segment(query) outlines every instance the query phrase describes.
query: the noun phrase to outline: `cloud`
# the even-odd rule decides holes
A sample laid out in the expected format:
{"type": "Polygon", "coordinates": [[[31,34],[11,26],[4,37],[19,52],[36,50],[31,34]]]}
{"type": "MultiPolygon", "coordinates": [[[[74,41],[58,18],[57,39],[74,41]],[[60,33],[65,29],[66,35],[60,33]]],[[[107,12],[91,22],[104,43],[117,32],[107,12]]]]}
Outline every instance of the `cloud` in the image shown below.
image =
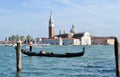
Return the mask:
{"type": "MultiPolygon", "coordinates": [[[[72,24],[76,24],[75,25],[78,29],[78,31],[90,31],[97,34],[97,33],[102,35],[101,31],[101,29],[103,30],[102,32],[106,32],[107,35],[107,32],[110,34],[111,31],[117,33],[119,33],[119,27],[120,21],[119,23],[120,17],[120,0],[114,0],[116,1],[110,0],[20,0],[22,1],[16,3],[16,4],[20,4],[21,2],[21,5],[16,6],[15,4],[13,8],[13,6],[6,9],[5,8],[7,7],[0,8],[0,24],[2,25],[6,25],[4,28],[9,26],[17,29],[20,31],[23,31],[24,34],[27,30],[29,34],[30,30],[32,30],[37,33],[42,33],[40,34],[45,35],[49,32],[47,32],[48,26],[49,13],[52,9],[53,13],[53,17],[55,21],[55,27],[56,31],[64,27],[64,29],[69,31],[69,28],[70,30],[72,24]],[[24,27],[24,29],[20,29],[20,27],[24,27]],[[113,30],[113,26],[115,26],[114,28],[113,30]],[[47,31],[43,31],[43,29],[45,30],[47,31]],[[105,30],[109,30],[107,31],[105,30]],[[14,8],[15,7],[17,8],[14,8]]],[[[13,2],[12,1],[9,5],[9,6],[12,5],[13,2]]]]}
{"type": "MultiPolygon", "coordinates": [[[[40,10],[43,9],[48,11],[52,10],[56,12],[60,12],[64,14],[69,13],[72,11],[72,13],[80,12],[81,13],[82,12],[86,14],[90,14],[99,15],[99,12],[96,12],[100,10],[101,6],[102,5],[98,3],[101,1],[97,2],[99,1],[95,1],[91,0],[92,1],[86,0],[79,1],[75,0],[74,1],[72,0],[30,0],[28,1],[24,1],[22,4],[23,7],[30,8],[36,8],[40,10]]],[[[105,3],[104,1],[103,3],[105,3]]]]}
{"type": "Polygon", "coordinates": [[[33,8],[44,9],[48,9],[46,10],[53,8],[54,8],[55,4],[51,2],[53,1],[49,0],[30,0],[28,1],[24,1],[22,4],[22,6],[29,8],[33,8]]]}

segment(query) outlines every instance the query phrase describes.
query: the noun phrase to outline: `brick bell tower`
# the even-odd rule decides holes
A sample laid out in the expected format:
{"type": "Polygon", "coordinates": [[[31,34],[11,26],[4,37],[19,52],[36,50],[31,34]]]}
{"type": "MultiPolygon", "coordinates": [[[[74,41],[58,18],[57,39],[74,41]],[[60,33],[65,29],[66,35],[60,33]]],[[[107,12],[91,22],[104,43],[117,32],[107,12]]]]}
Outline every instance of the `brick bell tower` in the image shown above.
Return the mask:
{"type": "Polygon", "coordinates": [[[54,36],[54,21],[51,14],[53,12],[50,12],[49,25],[49,38],[53,38],[54,36]]]}

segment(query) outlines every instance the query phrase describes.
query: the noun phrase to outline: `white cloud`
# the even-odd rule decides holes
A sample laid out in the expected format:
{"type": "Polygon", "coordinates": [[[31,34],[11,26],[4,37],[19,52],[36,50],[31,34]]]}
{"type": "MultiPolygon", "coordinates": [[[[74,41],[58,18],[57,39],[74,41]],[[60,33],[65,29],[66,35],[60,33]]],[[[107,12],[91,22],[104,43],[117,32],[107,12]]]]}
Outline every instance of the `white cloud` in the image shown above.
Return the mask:
{"type": "Polygon", "coordinates": [[[78,3],[74,2],[76,1],[69,0],[31,0],[27,1],[24,1],[22,4],[22,6],[29,8],[35,8],[42,9],[40,8],[45,9],[49,11],[50,10],[56,10],[60,12],[62,11],[62,13],[67,12],[68,12],[68,13],[72,11],[73,12],[79,12],[77,11],[82,12],[84,12],[97,15],[98,13],[95,12],[98,10],[98,7],[99,9],[98,5],[94,5],[94,3],[92,3],[93,5],[88,4],[92,2],[90,1],[86,2],[86,0],[85,0],[84,4],[79,3],[81,2],[82,1],[77,1],[78,3]],[[87,5],[88,6],[83,6],[83,5],[87,5]]]}
{"type": "Polygon", "coordinates": [[[55,4],[50,1],[52,0],[30,0],[28,1],[24,1],[22,4],[22,6],[29,8],[34,8],[43,9],[47,9],[47,10],[55,7],[54,6],[53,4],[55,4]]]}

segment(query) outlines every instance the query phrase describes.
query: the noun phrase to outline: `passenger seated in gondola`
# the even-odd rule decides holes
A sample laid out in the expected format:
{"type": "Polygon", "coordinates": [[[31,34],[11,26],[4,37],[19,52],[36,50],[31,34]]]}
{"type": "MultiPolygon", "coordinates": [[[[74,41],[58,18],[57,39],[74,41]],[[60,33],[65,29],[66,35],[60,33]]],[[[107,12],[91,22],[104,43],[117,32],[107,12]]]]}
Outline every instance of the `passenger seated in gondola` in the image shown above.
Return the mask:
{"type": "Polygon", "coordinates": [[[64,53],[64,55],[68,55],[68,53],[64,53]]]}
{"type": "Polygon", "coordinates": [[[41,49],[40,54],[48,54],[43,50],[42,51],[41,49]]]}
{"type": "Polygon", "coordinates": [[[54,55],[54,53],[52,52],[46,52],[45,50],[41,50],[39,53],[39,54],[43,54],[54,55]]]}

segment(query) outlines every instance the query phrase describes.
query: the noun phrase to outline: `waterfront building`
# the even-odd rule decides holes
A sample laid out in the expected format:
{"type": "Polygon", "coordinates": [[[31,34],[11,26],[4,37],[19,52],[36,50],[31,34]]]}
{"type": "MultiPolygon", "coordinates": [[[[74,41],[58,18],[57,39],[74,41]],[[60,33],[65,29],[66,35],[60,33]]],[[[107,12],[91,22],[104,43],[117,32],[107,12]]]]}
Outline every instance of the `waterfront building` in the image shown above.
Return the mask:
{"type": "Polygon", "coordinates": [[[95,36],[91,36],[91,44],[94,45],[114,45],[114,37],[113,36],[107,37],[103,37],[95,36]]]}
{"type": "Polygon", "coordinates": [[[110,45],[114,45],[114,43],[115,39],[113,38],[108,38],[107,40],[107,44],[110,45]]]}
{"type": "Polygon", "coordinates": [[[81,45],[91,45],[91,37],[89,32],[85,32],[82,38],[81,39],[81,45]]]}
{"type": "Polygon", "coordinates": [[[50,12],[49,25],[48,31],[49,33],[49,38],[42,38],[41,42],[39,43],[43,44],[58,45],[91,45],[91,40],[90,33],[89,32],[77,33],[77,30],[73,24],[71,30],[70,28],[70,33],[66,33],[64,29],[64,32],[63,33],[60,31],[62,30],[60,30],[58,35],[54,35],[54,21],[52,16],[50,12]]]}
{"type": "Polygon", "coordinates": [[[55,35],[54,32],[54,22],[51,12],[50,14],[49,23],[48,27],[48,31],[49,33],[48,38],[41,38],[40,44],[44,44],[57,45],[99,45],[97,44],[104,45],[109,45],[107,44],[112,45],[114,44],[114,38],[112,37],[104,37],[90,36],[92,35],[88,32],[77,32],[77,30],[73,24],[72,27],[73,28],[71,28],[69,33],[66,33],[64,29],[63,34],[61,30],[60,30],[58,35],[55,35]]]}
{"type": "Polygon", "coordinates": [[[57,45],[80,45],[80,39],[70,38],[57,38],[47,39],[48,38],[44,39],[40,42],[43,44],[57,45]]]}

